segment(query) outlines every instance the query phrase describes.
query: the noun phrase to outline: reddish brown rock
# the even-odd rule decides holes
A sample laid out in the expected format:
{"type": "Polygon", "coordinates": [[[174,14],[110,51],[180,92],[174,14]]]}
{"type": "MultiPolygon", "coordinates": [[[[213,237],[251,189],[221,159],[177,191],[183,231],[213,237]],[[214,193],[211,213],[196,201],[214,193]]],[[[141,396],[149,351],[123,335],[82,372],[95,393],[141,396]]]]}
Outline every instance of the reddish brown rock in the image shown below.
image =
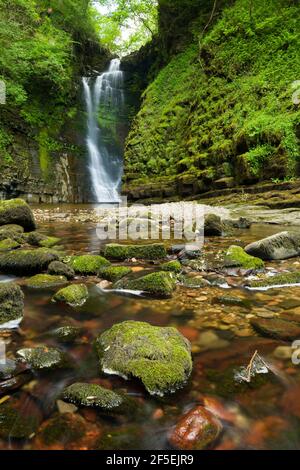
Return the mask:
{"type": "Polygon", "coordinates": [[[201,406],[199,406],[194,408],[182,417],[169,436],[169,442],[172,447],[179,450],[199,450],[211,447],[216,441],[221,433],[222,427],[220,422],[212,413],[201,406]]]}

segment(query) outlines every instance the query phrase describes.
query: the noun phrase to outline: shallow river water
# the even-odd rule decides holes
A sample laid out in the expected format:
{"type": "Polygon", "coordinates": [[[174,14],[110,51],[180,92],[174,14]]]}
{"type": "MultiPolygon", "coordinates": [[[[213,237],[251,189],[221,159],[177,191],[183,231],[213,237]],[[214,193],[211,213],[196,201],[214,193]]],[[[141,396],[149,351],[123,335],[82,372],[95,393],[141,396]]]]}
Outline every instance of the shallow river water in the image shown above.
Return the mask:
{"type": "MultiPolygon", "coordinates": [[[[214,449],[300,449],[300,366],[293,365],[290,359],[281,358],[274,352],[278,346],[290,346],[292,344],[257,335],[248,323],[255,316],[270,317],[300,318],[300,286],[269,290],[265,292],[249,291],[242,287],[239,273],[232,271],[226,275],[227,289],[215,286],[197,289],[178,287],[171,299],[158,300],[128,297],[114,293],[103,293],[96,285],[99,279],[89,279],[90,297],[84,306],[76,309],[50,302],[54,291],[33,291],[24,287],[25,299],[25,314],[19,330],[0,332],[0,338],[5,339],[8,357],[13,358],[17,349],[44,344],[66,350],[73,360],[73,369],[40,373],[32,373],[23,386],[14,392],[0,394],[0,403],[14,401],[22,415],[35,417],[40,427],[28,440],[0,439],[0,449],[169,449],[168,434],[184,413],[198,404],[203,404],[221,419],[224,430],[214,449]],[[174,395],[160,399],[149,396],[138,382],[100,374],[92,344],[95,336],[112,325],[125,320],[138,320],[161,326],[175,326],[191,341],[194,365],[192,376],[186,387],[174,395]],[[109,388],[123,391],[136,400],[135,411],[123,416],[109,416],[93,409],[80,408],[63,421],[58,405],[59,394],[65,386],[76,381],[87,381],[101,384],[109,388]],[[235,370],[248,364],[256,350],[273,371],[248,384],[235,381],[235,370]],[[62,344],[44,334],[64,324],[82,327],[82,335],[72,344],[62,344]],[[244,299],[243,304],[233,305],[219,299],[225,297],[244,299]],[[52,434],[44,431],[54,428],[52,434]]],[[[39,223],[41,231],[60,237],[67,253],[91,252],[99,254],[99,243],[93,222],[53,221],[45,219],[39,223]]],[[[284,226],[258,223],[247,230],[235,230],[233,235],[206,239],[204,249],[208,256],[213,256],[217,251],[238,243],[245,244],[283,230],[284,226]]],[[[267,264],[268,268],[282,269],[286,267],[296,269],[300,266],[300,257],[287,261],[267,264]]],[[[156,268],[152,265],[143,265],[145,272],[156,268]]],[[[6,281],[8,276],[0,276],[0,281],[6,281]]]]}

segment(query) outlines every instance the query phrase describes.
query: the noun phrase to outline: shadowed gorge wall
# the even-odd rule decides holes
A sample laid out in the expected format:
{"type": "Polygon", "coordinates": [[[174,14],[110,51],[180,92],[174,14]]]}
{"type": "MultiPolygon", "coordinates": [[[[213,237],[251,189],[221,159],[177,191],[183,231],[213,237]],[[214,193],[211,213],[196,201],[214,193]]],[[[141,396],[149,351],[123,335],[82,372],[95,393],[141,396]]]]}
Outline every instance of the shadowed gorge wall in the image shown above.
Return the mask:
{"type": "Polygon", "coordinates": [[[178,195],[184,196],[204,192],[212,188],[228,187],[272,179],[283,180],[299,175],[299,106],[292,101],[292,84],[299,79],[300,62],[299,49],[299,2],[278,0],[242,0],[219,2],[204,2],[199,1],[181,2],[160,0],[160,32],[156,39],[154,59],[159,66],[143,95],[141,108],[134,121],[127,142],[125,158],[125,183],[124,190],[131,198],[164,197],[178,195]]]}

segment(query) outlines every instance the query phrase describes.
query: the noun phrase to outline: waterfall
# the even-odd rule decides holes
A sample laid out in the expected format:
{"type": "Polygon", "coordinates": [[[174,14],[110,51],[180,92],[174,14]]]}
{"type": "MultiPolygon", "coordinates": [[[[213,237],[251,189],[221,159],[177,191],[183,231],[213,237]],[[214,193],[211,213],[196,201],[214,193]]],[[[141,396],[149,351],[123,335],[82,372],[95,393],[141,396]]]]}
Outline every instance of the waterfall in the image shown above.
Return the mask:
{"type": "Polygon", "coordinates": [[[108,71],[100,75],[94,81],[90,78],[83,77],[83,85],[87,114],[87,135],[86,142],[89,159],[89,170],[95,202],[102,202],[111,203],[120,201],[120,193],[123,165],[120,147],[116,142],[117,126],[116,120],[121,114],[124,106],[123,73],[120,69],[120,59],[115,59],[111,61],[108,71]],[[105,121],[106,125],[99,125],[99,119],[105,121]]]}

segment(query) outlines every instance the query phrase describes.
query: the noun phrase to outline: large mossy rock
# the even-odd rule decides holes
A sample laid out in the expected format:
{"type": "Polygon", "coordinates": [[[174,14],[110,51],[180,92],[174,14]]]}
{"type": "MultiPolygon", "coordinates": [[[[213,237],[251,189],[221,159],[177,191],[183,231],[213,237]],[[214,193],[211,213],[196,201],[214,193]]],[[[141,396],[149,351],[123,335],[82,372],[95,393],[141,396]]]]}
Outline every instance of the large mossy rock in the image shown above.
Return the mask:
{"type": "Polygon", "coordinates": [[[258,257],[264,260],[280,260],[292,258],[300,255],[300,235],[292,232],[285,231],[266,238],[256,242],[252,243],[245,247],[245,251],[250,255],[258,257]]]}
{"type": "Polygon", "coordinates": [[[100,269],[98,274],[101,278],[111,282],[116,282],[128,275],[132,272],[132,269],[128,267],[124,266],[109,266],[100,269]]]}
{"type": "Polygon", "coordinates": [[[132,245],[110,244],[106,245],[104,253],[104,256],[109,259],[118,260],[123,260],[134,258],[138,259],[153,260],[162,259],[166,257],[167,253],[165,248],[163,244],[156,243],[158,244],[140,245],[132,245]]]}
{"type": "Polygon", "coordinates": [[[50,248],[56,245],[60,242],[60,238],[47,236],[39,232],[34,231],[25,234],[26,239],[27,243],[33,246],[40,247],[50,248]]]}
{"type": "Polygon", "coordinates": [[[73,284],[59,290],[54,296],[52,300],[54,301],[67,303],[69,305],[73,307],[79,307],[83,305],[88,298],[89,294],[86,285],[82,284],[73,284]]]}
{"type": "Polygon", "coordinates": [[[0,325],[22,318],[23,314],[24,302],[24,297],[23,293],[21,289],[17,284],[13,283],[0,283],[0,325]]]}
{"type": "Polygon", "coordinates": [[[67,283],[67,278],[63,276],[46,274],[38,274],[26,280],[26,285],[31,288],[38,289],[47,289],[52,288],[63,285],[67,283]]]}
{"type": "Polygon", "coordinates": [[[165,328],[153,326],[147,323],[130,321],[115,325],[95,339],[95,345],[99,356],[101,369],[108,374],[115,374],[125,378],[135,377],[141,380],[150,394],[162,396],[167,393],[171,393],[184,386],[190,376],[192,369],[191,347],[189,341],[180,334],[175,328],[169,327],[165,328]]]}
{"type": "Polygon", "coordinates": [[[291,285],[300,284],[300,271],[294,271],[296,272],[283,273],[263,278],[250,281],[247,284],[248,287],[255,289],[262,289],[274,287],[285,286],[291,285]]]}
{"type": "Polygon", "coordinates": [[[223,226],[222,221],[220,217],[214,214],[208,214],[205,216],[204,231],[204,235],[207,236],[221,236],[223,232],[223,226]]]}
{"type": "Polygon", "coordinates": [[[20,247],[20,244],[16,241],[10,238],[6,238],[6,239],[0,241],[0,253],[11,251],[20,247]]]}
{"type": "Polygon", "coordinates": [[[68,265],[60,261],[54,261],[49,264],[48,269],[48,273],[52,275],[55,275],[64,276],[68,279],[73,279],[75,276],[75,271],[68,265]]]}
{"type": "Polygon", "coordinates": [[[115,284],[116,289],[117,288],[135,291],[141,291],[149,294],[154,296],[169,297],[171,296],[176,287],[176,281],[175,276],[171,274],[173,273],[161,271],[152,273],[137,279],[129,280],[122,280],[115,284]]]}
{"type": "Polygon", "coordinates": [[[66,368],[70,367],[70,362],[68,358],[65,353],[56,348],[52,348],[45,345],[43,345],[33,348],[25,348],[17,351],[18,356],[19,356],[32,368],[36,370],[48,370],[66,368]]]}
{"type": "Polygon", "coordinates": [[[238,267],[244,269],[255,270],[259,270],[264,269],[264,262],[259,258],[250,255],[246,253],[242,247],[233,245],[228,249],[224,258],[224,267],[238,267]]]}
{"type": "Polygon", "coordinates": [[[67,402],[75,404],[79,406],[90,407],[94,407],[99,408],[105,410],[116,410],[121,408],[124,403],[124,397],[112,391],[101,386],[96,384],[80,383],[75,383],[65,388],[62,394],[62,399],[67,402]]]}
{"type": "Polygon", "coordinates": [[[27,250],[22,249],[20,250],[16,250],[0,255],[0,272],[19,275],[27,275],[39,273],[45,270],[47,270],[48,266],[51,262],[59,259],[59,255],[56,251],[44,248],[37,248],[39,249],[27,250]]]}
{"type": "Polygon", "coordinates": [[[13,200],[0,201],[0,225],[12,224],[16,224],[21,226],[27,231],[35,230],[36,226],[33,214],[28,204],[24,200],[20,199],[11,199],[13,200]]]}
{"type": "Polygon", "coordinates": [[[97,255],[83,255],[79,256],[73,256],[69,262],[69,266],[77,273],[83,275],[94,275],[98,274],[99,270],[104,267],[110,266],[111,263],[106,259],[101,256],[97,255]]]}

